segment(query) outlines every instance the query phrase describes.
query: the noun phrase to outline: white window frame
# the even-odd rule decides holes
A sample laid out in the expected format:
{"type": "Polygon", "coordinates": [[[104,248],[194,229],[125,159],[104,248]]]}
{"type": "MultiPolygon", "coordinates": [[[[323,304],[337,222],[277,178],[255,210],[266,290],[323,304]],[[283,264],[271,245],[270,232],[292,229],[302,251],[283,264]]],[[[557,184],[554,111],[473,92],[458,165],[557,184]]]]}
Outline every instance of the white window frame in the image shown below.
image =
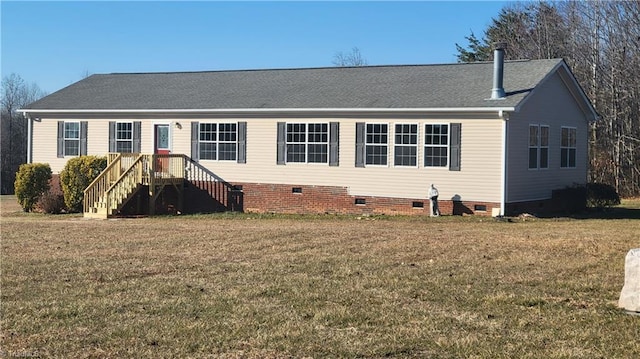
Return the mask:
{"type": "Polygon", "coordinates": [[[330,124],[327,122],[314,122],[310,123],[298,122],[287,122],[285,125],[285,160],[287,164],[314,164],[327,165],[329,162],[329,158],[330,124]],[[290,159],[290,146],[299,146],[304,150],[297,156],[303,156],[305,160],[298,160],[294,161],[290,159]],[[324,146],[324,151],[313,153],[324,157],[324,161],[310,160],[311,152],[310,150],[312,146],[318,146],[316,145],[324,146]],[[303,138],[297,140],[289,139],[293,135],[290,130],[290,126],[295,126],[304,130],[296,132],[296,135],[303,138]],[[317,126],[324,127],[325,131],[317,131],[309,132],[312,126],[317,126]],[[311,138],[311,135],[318,135],[321,137],[320,141],[311,138]]]}
{"type": "Polygon", "coordinates": [[[365,149],[364,158],[365,166],[372,166],[389,167],[389,130],[390,126],[389,123],[365,123],[365,149]],[[369,161],[368,150],[375,147],[385,148],[385,155],[376,157],[377,158],[384,158],[384,164],[378,163],[370,163],[369,161]],[[381,132],[369,132],[369,126],[375,126],[372,128],[376,128],[376,126],[386,126],[386,131],[384,134],[381,132]],[[386,136],[386,142],[369,142],[370,136],[386,136]]]}
{"type": "MultiPolygon", "coordinates": [[[[419,163],[418,159],[419,137],[420,133],[419,129],[420,127],[418,123],[395,123],[393,127],[394,129],[394,141],[393,162],[395,167],[402,167],[417,168],[419,163]],[[397,152],[399,148],[413,148],[415,152],[414,152],[413,156],[414,164],[398,164],[396,160],[398,155],[397,152]],[[415,126],[415,133],[410,133],[412,132],[406,133],[398,134],[397,129],[398,125],[402,127],[407,126],[411,129],[415,126]],[[413,144],[409,143],[404,143],[403,139],[407,136],[413,137],[415,142],[413,144]],[[401,136],[401,140],[398,144],[398,136],[401,136]]],[[[410,158],[410,156],[403,156],[403,158],[410,158]]]]}
{"type": "Polygon", "coordinates": [[[79,156],[81,151],[80,147],[81,145],[81,125],[79,121],[64,121],[63,142],[62,151],[63,149],[63,156],[79,156]],[[72,124],[77,124],[77,138],[67,137],[67,125],[72,124]],[[71,141],[77,142],[77,153],[73,154],[67,152],[67,142],[71,141]]]}
{"type": "Polygon", "coordinates": [[[549,142],[550,128],[548,125],[534,124],[529,124],[528,143],[528,151],[527,155],[528,161],[528,170],[544,170],[549,168],[549,142]],[[531,150],[535,151],[536,156],[536,160],[534,166],[532,166],[531,159],[531,150]],[[531,131],[532,127],[536,129],[536,135],[534,143],[532,143],[531,131]],[[546,146],[543,142],[543,129],[546,129],[546,146]],[[542,161],[542,157],[546,157],[546,166],[543,166],[542,161]]]}
{"type": "Polygon", "coordinates": [[[577,127],[561,126],[560,147],[560,168],[567,169],[573,169],[577,168],[577,127]],[[568,143],[564,143],[565,138],[564,133],[565,130],[567,130],[567,139],[568,143]],[[571,157],[573,157],[573,166],[571,166],[571,157]],[[563,166],[563,161],[566,161],[566,165],[563,166]],[[571,155],[573,149],[573,156],[571,155]]]}
{"type": "Polygon", "coordinates": [[[237,122],[200,122],[198,125],[198,158],[203,161],[233,162],[237,161],[238,151],[238,126],[237,122]],[[215,146],[215,150],[214,152],[215,158],[206,158],[202,152],[202,144],[211,144],[215,146]],[[234,154],[233,158],[227,158],[221,159],[221,153],[223,153],[222,146],[220,145],[233,145],[234,150],[234,154]],[[202,140],[202,135],[213,132],[213,139],[202,140]],[[222,126],[231,126],[235,129],[233,131],[221,130],[222,126]],[[223,137],[227,134],[233,134],[236,140],[229,140],[223,137]],[[203,131],[203,126],[213,126],[213,131],[203,131]]]}
{"type": "Polygon", "coordinates": [[[115,131],[115,146],[116,152],[121,153],[133,153],[134,149],[133,147],[134,137],[134,125],[132,121],[120,121],[116,122],[115,131]],[[120,130],[120,126],[127,124],[131,127],[128,132],[130,133],[130,138],[124,139],[119,138],[120,134],[127,132],[120,130]],[[120,143],[130,143],[130,151],[122,151],[119,146],[120,143]]]}
{"type": "MultiPolygon", "coordinates": [[[[424,129],[423,142],[423,167],[431,169],[449,169],[450,154],[451,127],[450,123],[425,123],[423,127],[424,129]],[[427,143],[427,136],[434,136],[433,132],[430,135],[427,131],[427,126],[435,126],[446,127],[447,131],[446,136],[446,143],[430,144],[427,143]],[[446,160],[444,164],[438,165],[427,165],[427,148],[437,148],[442,149],[443,147],[446,152],[446,160]]],[[[439,139],[442,138],[442,133],[439,134],[439,139]]],[[[442,158],[442,156],[437,156],[437,158],[442,158]]],[[[432,158],[436,158],[434,155],[432,158]]]]}

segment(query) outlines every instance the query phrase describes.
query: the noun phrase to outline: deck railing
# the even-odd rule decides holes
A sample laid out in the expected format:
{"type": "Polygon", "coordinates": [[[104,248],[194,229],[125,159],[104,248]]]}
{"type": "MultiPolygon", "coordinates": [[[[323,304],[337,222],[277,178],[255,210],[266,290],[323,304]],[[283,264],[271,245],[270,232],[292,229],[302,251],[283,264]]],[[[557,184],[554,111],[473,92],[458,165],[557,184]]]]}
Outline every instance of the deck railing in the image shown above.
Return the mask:
{"type": "Polygon", "coordinates": [[[154,192],[156,184],[163,185],[167,183],[178,183],[184,180],[186,156],[176,154],[142,154],[120,153],[109,153],[107,157],[108,164],[105,170],[84,190],[84,213],[106,212],[107,217],[122,207],[133,194],[139,185],[149,185],[154,192]]]}

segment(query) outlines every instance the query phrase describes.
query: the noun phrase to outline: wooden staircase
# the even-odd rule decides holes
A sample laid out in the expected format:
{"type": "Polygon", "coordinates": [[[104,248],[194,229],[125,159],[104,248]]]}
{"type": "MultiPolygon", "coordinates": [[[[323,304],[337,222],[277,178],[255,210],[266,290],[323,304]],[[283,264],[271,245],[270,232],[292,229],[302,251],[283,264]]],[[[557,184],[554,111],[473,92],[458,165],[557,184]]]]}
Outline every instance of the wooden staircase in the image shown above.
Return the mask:
{"type": "Polygon", "coordinates": [[[106,169],[84,190],[84,217],[93,218],[110,218],[118,214],[132,197],[143,188],[149,188],[149,214],[153,216],[157,198],[166,186],[173,186],[178,190],[180,199],[184,188],[186,156],[173,154],[164,155],[153,154],[109,153],[108,162],[106,169]]]}

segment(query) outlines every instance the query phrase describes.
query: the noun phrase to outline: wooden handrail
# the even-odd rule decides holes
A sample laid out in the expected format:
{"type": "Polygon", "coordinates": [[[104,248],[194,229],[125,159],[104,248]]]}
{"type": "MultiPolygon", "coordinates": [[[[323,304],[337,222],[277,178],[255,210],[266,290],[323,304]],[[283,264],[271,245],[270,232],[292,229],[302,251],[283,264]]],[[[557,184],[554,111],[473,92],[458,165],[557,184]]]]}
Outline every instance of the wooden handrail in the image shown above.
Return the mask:
{"type": "Polygon", "coordinates": [[[88,212],[92,205],[97,202],[101,195],[105,192],[109,185],[109,180],[112,176],[113,172],[118,172],[117,176],[119,177],[121,154],[117,154],[114,158],[113,154],[109,154],[108,159],[108,164],[104,171],[98,175],[84,191],[83,206],[83,211],[88,212]]]}
{"type": "Polygon", "coordinates": [[[179,154],[169,154],[165,155],[155,154],[109,153],[107,157],[108,163],[107,168],[84,190],[84,212],[90,212],[94,206],[100,204],[107,212],[107,217],[113,211],[120,208],[138,185],[145,185],[154,186],[159,179],[184,179],[186,156],[179,154]]]}

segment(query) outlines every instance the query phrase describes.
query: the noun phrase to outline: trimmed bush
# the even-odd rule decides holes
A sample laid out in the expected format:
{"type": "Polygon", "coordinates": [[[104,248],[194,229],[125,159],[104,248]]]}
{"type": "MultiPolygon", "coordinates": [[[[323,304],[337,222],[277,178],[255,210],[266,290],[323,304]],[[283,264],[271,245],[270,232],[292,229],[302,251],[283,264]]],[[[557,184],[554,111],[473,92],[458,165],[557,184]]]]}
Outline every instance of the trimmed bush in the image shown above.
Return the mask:
{"type": "Polygon", "coordinates": [[[587,186],[587,203],[589,207],[593,207],[599,209],[606,207],[614,206],[620,204],[620,199],[619,195],[614,187],[610,185],[601,183],[588,183],[587,186]]]}
{"type": "Polygon", "coordinates": [[[16,179],[14,183],[16,197],[25,212],[33,211],[34,207],[43,193],[47,192],[49,188],[49,184],[52,174],[50,166],[48,164],[38,163],[32,163],[30,164],[21,164],[16,175],[16,179]]]}
{"type": "Polygon", "coordinates": [[[81,212],[83,204],[84,191],[93,180],[106,168],[107,162],[106,157],[90,156],[82,156],[69,159],[60,175],[60,181],[63,192],[65,205],[70,212],[81,212]]]}

